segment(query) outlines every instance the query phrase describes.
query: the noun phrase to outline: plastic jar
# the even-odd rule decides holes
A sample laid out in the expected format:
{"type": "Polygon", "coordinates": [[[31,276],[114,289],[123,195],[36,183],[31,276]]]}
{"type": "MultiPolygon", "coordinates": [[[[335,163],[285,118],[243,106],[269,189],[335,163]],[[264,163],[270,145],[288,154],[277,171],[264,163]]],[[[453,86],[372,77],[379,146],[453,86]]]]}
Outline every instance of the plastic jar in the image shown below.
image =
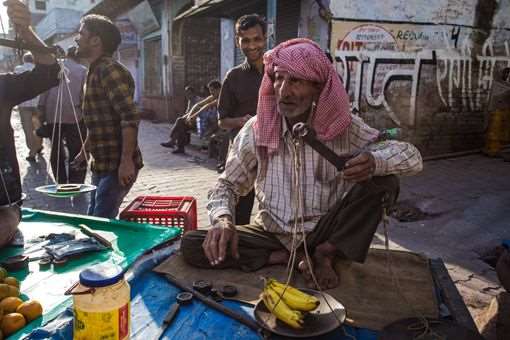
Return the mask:
{"type": "Polygon", "coordinates": [[[121,267],[109,264],[107,265],[98,265],[80,272],[79,283],[70,291],[73,296],[74,308],[74,332],[73,339],[78,340],[106,339],[117,340],[129,339],[130,335],[130,288],[128,283],[124,279],[124,272],[121,267]]]}

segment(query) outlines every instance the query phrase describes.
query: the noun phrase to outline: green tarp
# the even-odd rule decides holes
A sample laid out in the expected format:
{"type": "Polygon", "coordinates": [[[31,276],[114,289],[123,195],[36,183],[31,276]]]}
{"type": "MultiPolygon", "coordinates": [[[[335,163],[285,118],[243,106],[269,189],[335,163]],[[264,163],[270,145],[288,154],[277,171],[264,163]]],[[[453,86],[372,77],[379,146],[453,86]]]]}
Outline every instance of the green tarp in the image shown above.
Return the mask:
{"type": "MultiPolygon", "coordinates": [[[[69,260],[64,266],[56,268],[52,266],[46,270],[39,268],[38,261],[31,262],[28,270],[10,273],[21,281],[22,300],[38,300],[43,305],[44,313],[42,318],[37,319],[9,338],[15,339],[21,338],[29,333],[35,328],[45,324],[56,317],[72,304],[72,297],[64,295],[65,291],[78,281],[79,272],[92,265],[100,263],[113,263],[125,268],[129,267],[138,257],[148,250],[160,244],[175,238],[180,234],[180,228],[172,228],[85,216],[27,209],[22,210],[23,217],[19,228],[23,233],[26,242],[39,236],[53,233],[74,232],[79,233],[78,224],[85,224],[90,228],[98,231],[112,241],[114,249],[89,254],[69,260]]],[[[8,257],[22,253],[24,249],[11,247],[0,250],[0,262],[8,257]]]]}

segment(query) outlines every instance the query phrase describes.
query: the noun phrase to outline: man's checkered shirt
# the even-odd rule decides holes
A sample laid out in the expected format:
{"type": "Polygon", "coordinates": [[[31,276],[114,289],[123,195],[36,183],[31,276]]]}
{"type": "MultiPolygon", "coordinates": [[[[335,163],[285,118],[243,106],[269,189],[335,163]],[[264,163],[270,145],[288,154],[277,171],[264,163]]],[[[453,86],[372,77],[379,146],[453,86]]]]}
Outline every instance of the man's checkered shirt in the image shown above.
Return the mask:
{"type": "MultiPolygon", "coordinates": [[[[88,149],[93,157],[91,168],[94,173],[105,173],[116,171],[120,164],[122,149],[122,128],[131,126],[137,129],[139,124],[140,118],[134,102],[134,96],[135,84],[130,72],[122,65],[110,57],[103,56],[90,65],[84,90],[84,96],[82,109],[85,123],[88,130],[88,149]]],[[[132,157],[136,168],[142,168],[143,162],[138,145],[132,157]]]]}

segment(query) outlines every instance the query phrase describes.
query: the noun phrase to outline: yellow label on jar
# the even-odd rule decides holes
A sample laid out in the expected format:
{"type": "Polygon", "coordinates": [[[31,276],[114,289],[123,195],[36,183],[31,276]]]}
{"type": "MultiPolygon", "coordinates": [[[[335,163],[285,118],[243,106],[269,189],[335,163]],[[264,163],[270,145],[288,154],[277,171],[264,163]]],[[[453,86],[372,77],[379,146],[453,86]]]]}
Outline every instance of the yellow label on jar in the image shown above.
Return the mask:
{"type": "Polygon", "coordinates": [[[103,340],[122,340],[127,338],[129,334],[129,327],[130,309],[129,302],[121,308],[103,312],[87,312],[74,308],[74,340],[94,340],[98,339],[103,340]]]}

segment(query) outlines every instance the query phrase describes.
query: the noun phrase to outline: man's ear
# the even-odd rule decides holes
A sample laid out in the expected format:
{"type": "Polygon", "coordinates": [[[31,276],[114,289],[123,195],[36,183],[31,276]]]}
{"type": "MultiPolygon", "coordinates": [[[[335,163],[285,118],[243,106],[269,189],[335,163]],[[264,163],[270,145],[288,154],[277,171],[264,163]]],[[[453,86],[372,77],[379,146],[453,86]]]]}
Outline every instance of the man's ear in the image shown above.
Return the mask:
{"type": "Polygon", "coordinates": [[[240,48],[239,37],[236,33],[235,38],[235,44],[237,48],[240,48]]]}
{"type": "Polygon", "coordinates": [[[102,42],[99,36],[94,36],[90,38],[90,44],[94,46],[96,46],[102,43],[102,42]]]}

